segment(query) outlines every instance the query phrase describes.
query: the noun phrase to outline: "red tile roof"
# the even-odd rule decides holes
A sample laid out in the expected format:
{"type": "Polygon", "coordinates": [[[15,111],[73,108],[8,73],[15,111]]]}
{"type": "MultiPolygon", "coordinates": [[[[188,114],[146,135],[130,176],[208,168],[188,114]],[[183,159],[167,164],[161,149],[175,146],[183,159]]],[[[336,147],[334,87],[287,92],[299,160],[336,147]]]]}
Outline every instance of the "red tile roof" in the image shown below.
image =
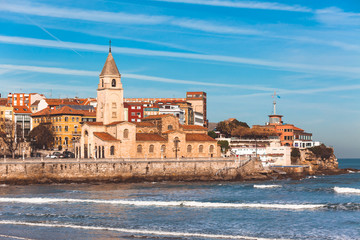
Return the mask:
{"type": "Polygon", "coordinates": [[[169,116],[175,116],[171,114],[162,114],[160,115],[154,115],[148,116],[142,119],[144,120],[148,119],[152,119],[161,118],[169,116]]]}
{"type": "Polygon", "coordinates": [[[47,108],[33,114],[32,113],[32,117],[42,116],[53,115],[74,115],[89,116],[96,117],[96,113],[95,111],[79,110],[74,109],[68,106],[64,106],[59,109],[53,109],[47,108]]]}
{"type": "Polygon", "coordinates": [[[137,122],[135,123],[137,127],[155,127],[155,125],[153,123],[149,122],[137,122]]]}
{"type": "Polygon", "coordinates": [[[190,133],[192,134],[186,134],[186,141],[215,141],[215,142],[217,141],[206,134],[190,133]]]}
{"type": "Polygon", "coordinates": [[[87,105],[89,103],[88,100],[89,99],[73,98],[56,99],[52,99],[48,98],[44,100],[46,101],[48,105],[52,106],[65,105],[87,105]]]}
{"type": "Polygon", "coordinates": [[[103,126],[103,122],[86,122],[84,123],[90,125],[95,126],[103,126]]]}
{"type": "Polygon", "coordinates": [[[109,124],[105,125],[107,126],[110,126],[117,125],[117,124],[125,122],[126,121],[117,121],[113,122],[109,124]]]}
{"type": "Polygon", "coordinates": [[[29,109],[28,107],[24,106],[13,106],[13,109],[14,113],[30,113],[30,114],[32,113],[29,109]]]}
{"type": "Polygon", "coordinates": [[[294,130],[301,131],[305,131],[302,129],[294,126],[294,130]]]}
{"type": "Polygon", "coordinates": [[[147,133],[136,133],[136,141],[167,141],[166,139],[157,134],[147,133]]]}
{"type": "Polygon", "coordinates": [[[207,131],[208,129],[202,126],[196,125],[181,125],[181,127],[185,130],[202,130],[207,131]]]}
{"type": "Polygon", "coordinates": [[[104,141],[120,141],[108,133],[104,132],[94,132],[93,134],[100,139],[104,141]]]}

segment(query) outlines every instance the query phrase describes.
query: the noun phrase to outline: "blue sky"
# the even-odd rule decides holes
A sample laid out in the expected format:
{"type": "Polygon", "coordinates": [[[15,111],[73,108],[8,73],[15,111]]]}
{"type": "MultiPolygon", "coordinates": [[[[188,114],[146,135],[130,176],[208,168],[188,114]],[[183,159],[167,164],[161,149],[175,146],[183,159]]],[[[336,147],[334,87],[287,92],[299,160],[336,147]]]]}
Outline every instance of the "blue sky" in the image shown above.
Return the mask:
{"type": "Polygon", "coordinates": [[[203,0],[53,1],[2,0],[0,6],[0,92],[5,96],[9,92],[42,92],[48,97],[95,97],[98,77],[107,55],[109,38],[112,40],[112,51],[122,77],[126,97],[185,97],[185,91],[206,91],[208,95],[208,118],[213,122],[233,117],[252,125],[265,123],[272,110],[272,95],[275,89],[281,97],[278,101],[278,113],[283,114],[285,121],[313,133],[315,139],[335,147],[337,157],[360,157],[360,11],[360,4],[357,0],[305,1],[267,1],[203,0]]]}

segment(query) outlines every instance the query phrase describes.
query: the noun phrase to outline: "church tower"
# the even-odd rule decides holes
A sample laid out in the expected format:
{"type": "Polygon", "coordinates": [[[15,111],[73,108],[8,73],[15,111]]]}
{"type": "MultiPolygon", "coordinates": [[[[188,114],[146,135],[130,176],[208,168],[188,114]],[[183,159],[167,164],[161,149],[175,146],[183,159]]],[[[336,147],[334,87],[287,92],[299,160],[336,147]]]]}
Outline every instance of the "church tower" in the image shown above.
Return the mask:
{"type": "Polygon", "coordinates": [[[101,73],[99,76],[99,82],[97,92],[97,107],[96,118],[97,122],[101,122],[105,125],[118,121],[124,121],[124,113],[123,94],[123,90],[121,80],[121,75],[119,72],[111,52],[111,44],[109,48],[109,53],[101,73]]]}

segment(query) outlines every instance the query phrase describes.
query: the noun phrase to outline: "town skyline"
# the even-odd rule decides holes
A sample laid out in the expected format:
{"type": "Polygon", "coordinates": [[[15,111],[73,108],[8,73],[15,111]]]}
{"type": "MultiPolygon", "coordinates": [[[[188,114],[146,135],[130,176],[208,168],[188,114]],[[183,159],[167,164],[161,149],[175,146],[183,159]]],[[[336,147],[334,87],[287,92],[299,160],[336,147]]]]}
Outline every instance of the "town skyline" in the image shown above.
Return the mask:
{"type": "Polygon", "coordinates": [[[2,98],[10,92],[33,92],[44,93],[48,98],[52,89],[52,97],[96,97],[95,89],[108,46],[108,40],[112,39],[112,51],[118,64],[125,90],[125,97],[184,97],[185,91],[205,91],[208,95],[208,118],[212,123],[233,117],[250,125],[261,124],[267,121],[267,115],[272,113],[272,95],[275,89],[281,97],[278,101],[278,113],[284,115],[284,121],[305,129],[314,134],[314,139],[334,147],[338,157],[359,157],[356,141],[360,131],[360,125],[357,120],[360,116],[358,91],[360,87],[358,80],[360,69],[356,64],[360,47],[356,42],[359,38],[356,22],[360,8],[355,1],[334,1],[332,5],[322,3],[298,2],[284,3],[268,1],[258,5],[240,1],[225,5],[215,1],[142,1],[134,4],[128,1],[112,4],[93,2],[87,5],[64,3],[60,7],[56,2],[30,1],[7,1],[0,6],[2,32],[0,39],[0,79],[2,98]],[[97,14],[97,20],[89,20],[87,16],[97,14]],[[143,3],[147,9],[138,9],[143,3]],[[73,14],[77,9],[79,14],[73,14]]]}

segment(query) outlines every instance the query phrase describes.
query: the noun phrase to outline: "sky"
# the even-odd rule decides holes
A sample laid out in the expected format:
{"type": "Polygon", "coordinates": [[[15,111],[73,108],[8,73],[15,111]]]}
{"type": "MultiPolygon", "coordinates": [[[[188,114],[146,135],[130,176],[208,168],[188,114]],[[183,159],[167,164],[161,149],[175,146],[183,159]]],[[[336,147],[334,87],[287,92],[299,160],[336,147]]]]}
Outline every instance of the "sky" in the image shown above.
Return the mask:
{"type": "Polygon", "coordinates": [[[90,0],[86,1],[22,0],[0,0],[0,92],[4,98],[10,92],[38,92],[50,97],[95,97],[100,73],[107,56],[109,41],[112,40],[112,52],[122,77],[125,97],[185,97],[187,91],[206,91],[208,98],[208,117],[211,123],[234,117],[251,125],[264,124],[272,112],[274,90],[281,97],[277,99],[277,113],[284,115],[283,122],[292,124],[314,134],[313,139],[334,147],[337,158],[360,157],[360,2],[356,0],[339,0],[317,1],[310,0],[256,1],[224,0],[90,0]]]}

